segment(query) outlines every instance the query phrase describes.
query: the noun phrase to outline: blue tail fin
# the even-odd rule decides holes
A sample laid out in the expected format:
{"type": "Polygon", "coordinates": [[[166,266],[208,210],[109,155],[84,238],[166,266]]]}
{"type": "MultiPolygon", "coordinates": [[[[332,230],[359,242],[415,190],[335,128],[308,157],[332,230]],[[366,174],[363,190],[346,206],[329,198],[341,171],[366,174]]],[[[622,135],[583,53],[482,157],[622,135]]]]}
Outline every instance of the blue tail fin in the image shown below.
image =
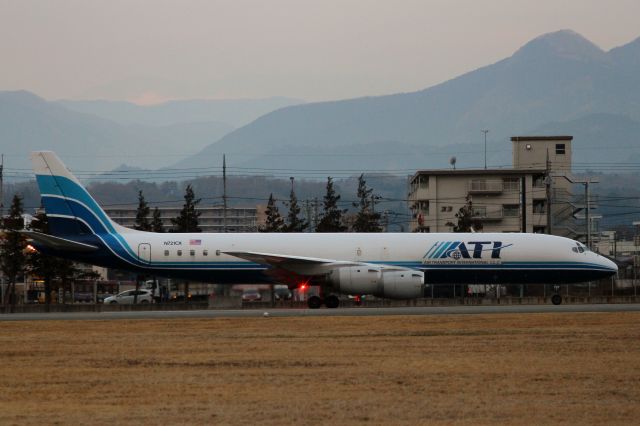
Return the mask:
{"type": "Polygon", "coordinates": [[[55,153],[48,151],[40,151],[31,153],[31,158],[37,182],[49,223],[49,231],[53,235],[72,239],[90,234],[101,235],[116,233],[124,229],[111,220],[72,173],[67,169],[55,153]]]}

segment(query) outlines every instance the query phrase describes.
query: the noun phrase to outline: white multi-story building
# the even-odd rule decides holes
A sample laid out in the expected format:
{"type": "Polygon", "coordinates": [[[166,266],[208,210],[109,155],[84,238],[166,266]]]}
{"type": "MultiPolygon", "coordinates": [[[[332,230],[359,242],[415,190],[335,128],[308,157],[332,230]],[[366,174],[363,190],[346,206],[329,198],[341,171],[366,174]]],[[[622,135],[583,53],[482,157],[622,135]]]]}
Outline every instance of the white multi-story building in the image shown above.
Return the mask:
{"type": "Polygon", "coordinates": [[[521,232],[550,233],[569,236],[574,232],[571,221],[577,209],[571,190],[572,183],[567,178],[571,171],[571,146],[572,136],[517,136],[511,138],[513,151],[513,168],[505,169],[439,170],[419,170],[410,178],[409,205],[412,214],[411,229],[416,232],[451,232],[453,223],[457,223],[456,214],[467,202],[471,201],[475,218],[482,222],[484,232],[521,232]]]}

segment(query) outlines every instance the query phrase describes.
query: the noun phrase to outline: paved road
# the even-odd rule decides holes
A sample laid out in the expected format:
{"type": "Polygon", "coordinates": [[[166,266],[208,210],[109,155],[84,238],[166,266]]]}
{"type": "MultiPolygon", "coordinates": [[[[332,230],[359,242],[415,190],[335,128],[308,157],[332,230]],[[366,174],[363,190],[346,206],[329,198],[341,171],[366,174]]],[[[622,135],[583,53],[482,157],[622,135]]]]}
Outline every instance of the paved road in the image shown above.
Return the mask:
{"type": "Polygon", "coordinates": [[[227,318],[264,317],[267,312],[270,317],[350,316],[418,315],[484,314],[560,313],[595,312],[640,312],[640,304],[578,304],[574,305],[508,305],[476,306],[422,307],[353,308],[321,309],[314,310],[306,309],[276,309],[258,310],[254,309],[236,310],[198,310],[176,311],[125,311],[103,312],[49,313],[34,313],[0,314],[0,321],[62,320],[105,320],[128,319],[227,318]]]}

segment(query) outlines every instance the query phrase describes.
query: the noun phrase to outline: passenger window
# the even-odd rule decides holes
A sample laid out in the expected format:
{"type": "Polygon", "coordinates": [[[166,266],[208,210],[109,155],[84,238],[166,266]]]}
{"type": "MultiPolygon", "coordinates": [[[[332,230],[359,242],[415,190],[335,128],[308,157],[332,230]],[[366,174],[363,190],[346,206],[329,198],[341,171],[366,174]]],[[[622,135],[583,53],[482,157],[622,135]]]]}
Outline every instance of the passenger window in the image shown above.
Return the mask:
{"type": "Polygon", "coordinates": [[[169,250],[164,250],[164,256],[169,256],[169,250]]]}
{"type": "Polygon", "coordinates": [[[203,256],[208,256],[208,250],[203,250],[203,256]]]}
{"type": "Polygon", "coordinates": [[[182,256],[182,250],[177,250],[177,254],[178,256],[182,256]]]}
{"type": "Polygon", "coordinates": [[[190,256],[195,256],[195,250],[190,250],[190,256]]]}

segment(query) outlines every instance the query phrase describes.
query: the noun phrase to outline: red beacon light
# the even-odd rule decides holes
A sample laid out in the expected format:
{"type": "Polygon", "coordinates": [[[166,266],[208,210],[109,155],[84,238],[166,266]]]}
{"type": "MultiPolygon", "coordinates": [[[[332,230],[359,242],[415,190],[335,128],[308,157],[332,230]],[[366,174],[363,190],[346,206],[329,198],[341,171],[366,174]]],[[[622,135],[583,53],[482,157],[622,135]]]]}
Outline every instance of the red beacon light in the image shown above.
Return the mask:
{"type": "Polygon", "coordinates": [[[306,291],[308,287],[307,283],[303,282],[304,283],[299,284],[298,289],[302,292],[306,291]]]}

